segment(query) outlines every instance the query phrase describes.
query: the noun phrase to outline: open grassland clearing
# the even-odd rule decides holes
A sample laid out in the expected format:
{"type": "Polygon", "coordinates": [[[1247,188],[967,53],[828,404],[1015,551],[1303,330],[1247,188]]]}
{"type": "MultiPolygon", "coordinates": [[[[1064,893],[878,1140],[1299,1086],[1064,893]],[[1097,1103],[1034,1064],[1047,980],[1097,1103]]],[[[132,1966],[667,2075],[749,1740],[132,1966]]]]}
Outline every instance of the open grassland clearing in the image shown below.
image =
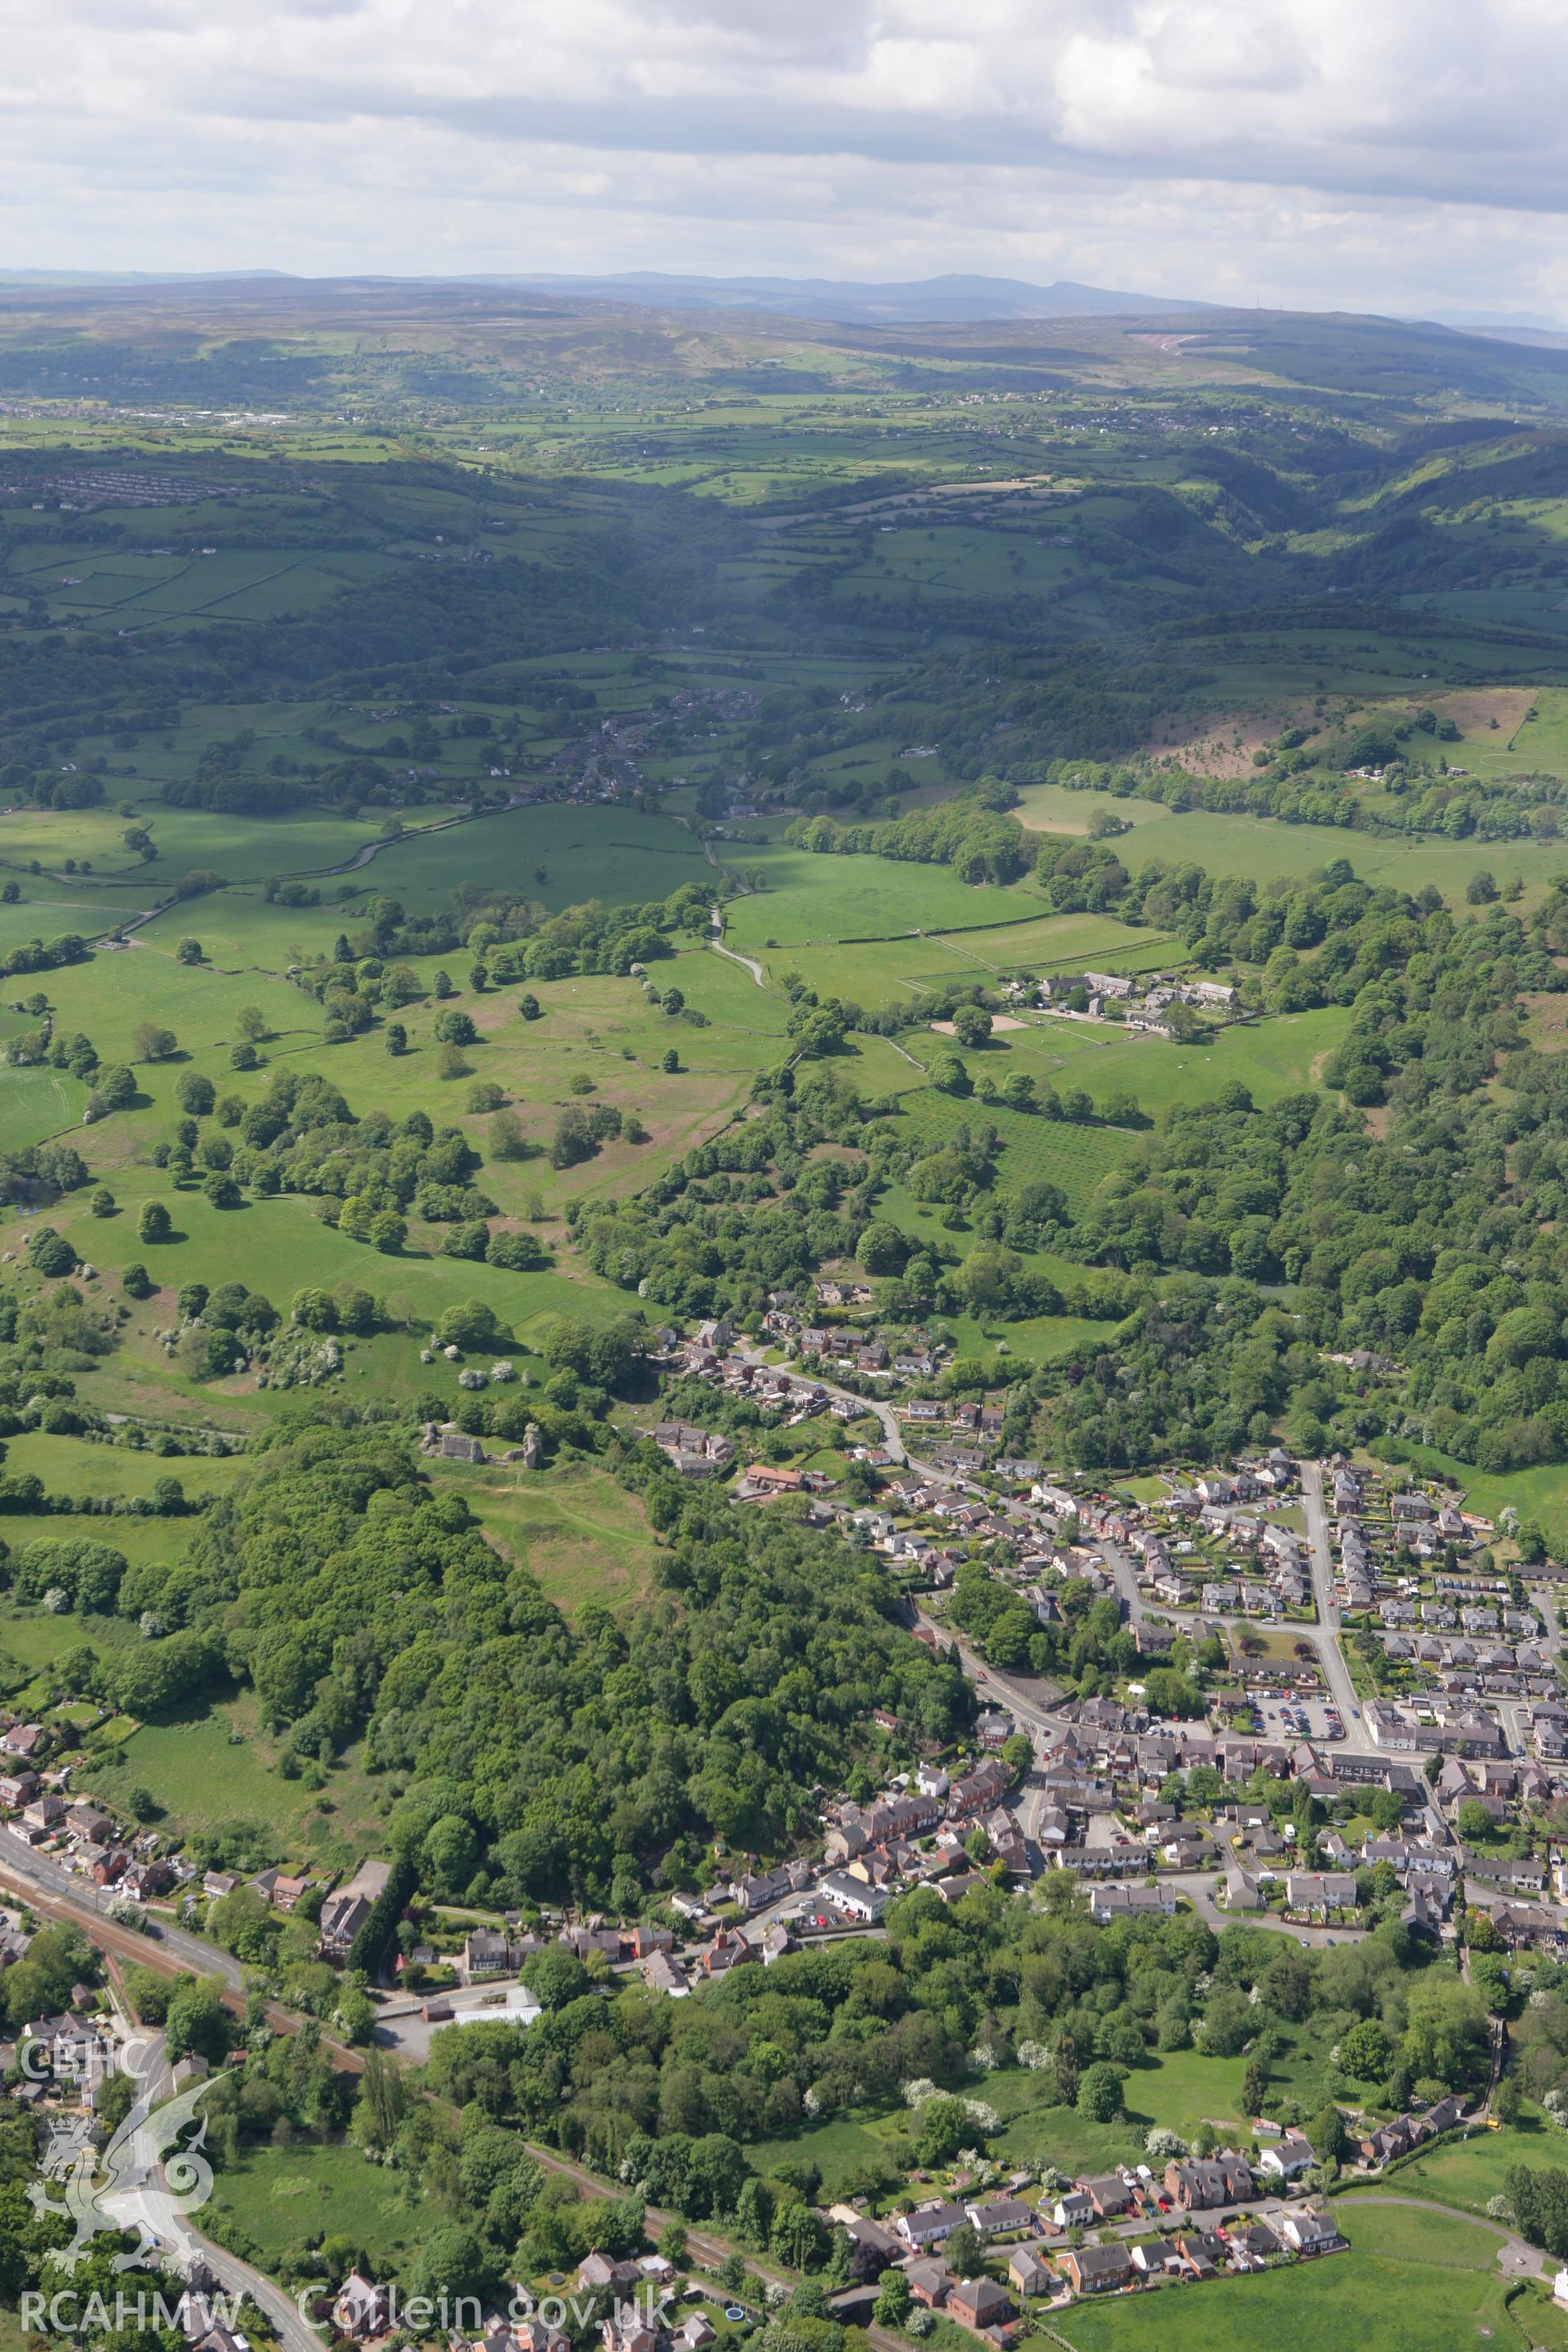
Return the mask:
{"type": "Polygon", "coordinates": [[[195,926],[211,966],[222,971],[259,971],[278,977],[292,967],[331,952],[338,934],[362,921],[353,903],[335,903],[331,889],[321,887],[321,904],[296,908],[266,900],[258,884],[205,894],[200,900],[168,907],[139,929],[136,936],[141,944],[171,952],[195,926]]]}
{"type": "MultiPolygon", "coordinates": [[[[172,1056],[152,1065],[139,1060],[136,1031],[144,1021],[174,1032],[178,1051],[187,1058],[230,1048],[242,1035],[237,1021],[241,1009],[252,1005],[262,1013],[273,1043],[320,1038],[323,1016],[314,999],[273,975],[250,971],[231,973],[176,961],[178,939],[200,934],[184,929],[117,950],[101,950],[87,961],[42,975],[58,1029],[68,1034],[80,1030],[91,1038],[102,1063],[135,1063],[140,1081],[153,1092],[158,1077],[179,1067],[172,1056]]],[[[187,906],[184,917],[188,927],[197,910],[187,906]]]]}
{"type": "MultiPolygon", "coordinates": [[[[1013,2066],[991,2070],[970,2085],[1002,2118],[991,2148],[997,2163],[1036,2167],[1048,2162],[1069,2175],[1101,2171],[1116,2164],[1142,2160],[1146,2134],[1158,2124],[1188,2137],[1206,2120],[1227,2138],[1242,2129],[1243,2059],[1207,2057],[1192,2051],[1152,2055],[1130,2073],[1125,2085],[1126,2113],[1112,2123],[1094,2123],[1057,2101],[1052,2074],[1013,2066]]],[[[815,2162],[822,2168],[824,2199],[848,2192],[860,2168],[911,2163],[912,2118],[908,2108],[868,2108],[750,2145],[748,2153],[755,2169],[764,2171],[793,2159],[815,2162]]],[[[1325,2074],[1323,2056],[1303,2043],[1282,2053],[1279,2072],[1281,2089],[1299,2096],[1321,2086],[1325,2074]]]]}
{"type": "Polygon", "coordinates": [[[47,1065],[15,1066],[0,1064],[0,1128],[7,1146],[16,1149],[40,1142],[79,1124],[87,1097],[88,1087],[68,1071],[58,1070],[47,1065]]]}
{"type": "MultiPolygon", "coordinates": [[[[271,1298],[281,1312],[302,1286],[331,1288],[340,1280],[369,1288],[385,1303],[390,1319],[415,1327],[408,1345],[448,1307],[478,1296],[493,1307],[502,1328],[525,1340],[562,1315],[597,1322],[623,1310],[625,1302],[576,1258],[563,1258],[560,1270],[514,1273],[463,1259],[404,1253],[389,1255],[351,1240],[316,1217],[313,1199],[290,1195],[252,1200],[235,1211],[216,1210],[200,1192],[174,1192],[161,1171],[140,1168],[124,1171],[122,1198],[129,1213],[113,1232],[89,1216],[79,1194],[53,1213],[54,1221],[84,1253],[93,1247],[97,1264],[116,1273],[131,1261],[146,1262],[154,1279],[167,1287],[199,1279],[212,1287],[234,1279],[271,1298]],[[178,1239],[155,1247],[136,1238],[135,1212],[150,1197],[167,1202],[178,1239]]],[[[161,1384],[156,1353],[145,1368],[155,1386],[161,1384]]]]}
{"type": "Polygon", "coordinates": [[[1081,966],[1128,972],[1176,969],[1188,961],[1184,943],[1173,935],[1121,922],[1112,917],[1087,914],[1041,914],[1037,919],[990,929],[955,931],[942,936],[939,943],[974,969],[971,976],[979,979],[1013,971],[1050,972],[1081,966]]]}
{"type": "MultiPolygon", "coordinates": [[[[959,986],[994,987],[1006,974],[1081,968],[1136,971],[1173,969],[1186,959],[1179,942],[1102,917],[1036,915],[1000,927],[861,942],[799,942],[762,949],[758,957],[773,982],[795,971],[821,996],[834,995],[874,1012],[902,1004],[917,1007],[921,999],[959,986]]],[[[735,906],[731,906],[725,943],[733,945],[735,906]]]]}
{"type": "Polygon", "coordinates": [[[284,2147],[256,2146],[216,2175],[212,2196],[203,2213],[204,2228],[220,2242],[243,2243],[265,2270],[276,2271],[285,2256],[300,2256],[324,2234],[342,2237],[363,2252],[375,2277],[395,2273],[423,2242],[430,2228],[429,2211],[400,2173],[373,2163],[354,2145],[304,2143],[284,2147]]]}
{"type": "Polygon", "coordinates": [[[641,1501],[590,1464],[558,1469],[546,1483],[520,1468],[504,1465],[437,1474],[437,1485],[462,1493],[497,1549],[524,1563],[550,1598],[571,1618],[590,1600],[613,1608],[644,1598],[652,1590],[658,1554],[641,1501]]]}
{"type": "MultiPolygon", "coordinates": [[[[1067,1315],[1023,1318],[1005,1324],[986,1324],[969,1315],[946,1318],[957,1354],[965,1357],[984,1356],[1000,1341],[1009,1354],[1042,1363],[1106,1346],[1118,1328],[1113,1323],[1067,1315]]],[[[1026,1261],[1032,1269],[1039,1264],[1039,1256],[1032,1255],[1026,1261]]],[[[1082,1269],[1073,1268],[1073,1276],[1081,1278],[1082,1269]]],[[[944,1244],[955,1238],[943,1232],[944,1244]]]]}
{"type": "MultiPolygon", "coordinates": [[[[141,1638],[135,1626],[126,1620],[112,1616],[80,1615],[69,1611],[54,1612],[11,1603],[0,1610],[0,1659],[12,1661],[30,1674],[42,1675],[84,1644],[101,1654],[132,1646],[141,1638]]],[[[24,1534],[16,1527],[10,1538],[18,1549],[26,1541],[62,1541],[82,1537],[124,1549],[118,1540],[118,1522],[94,1518],[91,1522],[50,1517],[24,1534]]]]}
{"type": "Polygon", "coordinates": [[[155,893],[109,888],[100,893],[68,879],[62,882],[40,878],[21,880],[18,900],[0,906],[0,956],[37,937],[46,941],[71,931],[88,939],[154,902],[155,893]]]}
{"type": "Polygon", "coordinates": [[[268,1843],[283,1858],[308,1859],[318,1865],[340,1866],[373,1846],[384,1832],[374,1780],[362,1769],[357,1747],[349,1748],[318,1791],[300,1780],[286,1780],[276,1767],[283,1747],[266,1731],[254,1695],[248,1693],[134,1729],[104,1762],[94,1760],[83,1775],[101,1801],[123,1809],[132,1788],[146,1788],[172,1829],[184,1835],[242,1822],[265,1824],[268,1843]]]}
{"type": "Polygon", "coordinates": [[[1226,1027],[1202,1037],[1164,1039],[1127,1032],[1115,1024],[1070,1024],[1046,1017],[963,1057],[973,1077],[987,1071],[999,1081],[1019,1068],[1035,1076],[1039,1087],[1082,1087],[1100,1107],[1114,1093],[1130,1093],[1149,1118],[1174,1103],[1212,1100],[1227,1082],[1245,1085],[1259,1106],[1318,1083],[1323,1062],[1338,1045],[1349,1023],[1348,1010],[1333,1006],[1226,1027]]]}
{"type": "MultiPolygon", "coordinates": [[[[398,1118],[418,1108],[464,1128],[486,1160],[479,1182],[510,1214],[538,1195],[549,1209],[580,1194],[607,1189],[640,1191],[678,1157],[710,1137],[742,1105],[758,1062],[776,1053],[738,1026],[715,1021],[701,1029],[647,1005],[637,980],[593,976],[533,985],[544,1014],[535,1022],[521,1018],[513,997],[499,992],[457,998],[480,1024],[480,1040],[464,1049],[465,1076],[444,1082],[437,1075],[434,1005],[404,1008],[409,1050],[389,1058],[378,1030],[310,1055],[309,1064],[331,1078],[356,1113],[380,1108],[398,1118]],[[563,1109],[598,1105],[641,1121],[645,1141],[606,1137],[593,1157],[557,1170],[547,1152],[563,1109]],[[496,1084],[517,1116],[530,1156],[512,1162],[497,1158],[489,1146],[488,1117],[467,1110],[468,1093],[478,1081],[496,1084]],[[673,1048],[680,1059],[679,1071],[666,1071],[662,1057],[673,1048]]],[[[693,1003],[700,1003],[719,959],[697,955],[659,970],[667,986],[691,966],[693,1003]]]]}
{"type": "Polygon", "coordinates": [[[1466,1490],[1468,1509],[1495,1522],[1506,1507],[1516,1509],[1521,1520],[1539,1527],[1554,1558],[1568,1552],[1568,1464],[1542,1464],[1499,1474],[1485,1474],[1431,1445],[1411,1444],[1404,1451],[1418,1476],[1444,1476],[1466,1490]]]}
{"type": "MultiPolygon", "coordinates": [[[[144,808],[137,821],[150,831],[159,856],[155,864],[140,869],[138,877],[153,893],[166,890],[171,880],[194,869],[211,870],[236,883],[291,876],[325,876],[326,869],[349,863],[368,845],[384,838],[384,819],[302,810],[279,817],[235,816],[153,803],[144,808]]],[[[439,820],[447,811],[414,812],[406,821],[412,832],[439,820]]],[[[202,901],[189,910],[198,916],[202,901]]]]}

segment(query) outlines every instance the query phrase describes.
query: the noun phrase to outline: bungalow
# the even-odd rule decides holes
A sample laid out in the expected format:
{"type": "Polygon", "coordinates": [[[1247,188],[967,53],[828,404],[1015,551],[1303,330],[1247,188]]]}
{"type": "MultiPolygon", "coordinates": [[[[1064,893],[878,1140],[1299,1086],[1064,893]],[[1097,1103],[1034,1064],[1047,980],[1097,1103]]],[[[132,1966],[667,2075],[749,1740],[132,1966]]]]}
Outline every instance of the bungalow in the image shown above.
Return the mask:
{"type": "Polygon", "coordinates": [[[1007,2235],[1032,2228],[1036,2220],[1035,2209],[1021,2200],[1015,2198],[1002,2198],[984,2202],[966,2202],[964,2209],[969,2221],[982,2238],[1007,2235]]]}
{"type": "Polygon", "coordinates": [[[805,1474],[794,1468],[754,1462],[747,1467],[741,1481],[741,1489],[760,1496],[794,1493],[803,1488],[805,1474]]]}
{"type": "Polygon", "coordinates": [[[1247,2268],[1259,2264],[1281,2252],[1280,2241],[1273,2229],[1262,2220],[1238,2224],[1230,2231],[1230,2242],[1234,2252],[1246,2259],[1247,2268]]]}
{"type": "Polygon", "coordinates": [[[941,2242],[967,2221],[964,2210],[959,2205],[937,2200],[919,2205],[911,2211],[899,2216],[895,2223],[896,2230],[906,2244],[919,2251],[941,2242]]]}
{"type": "Polygon", "coordinates": [[[1064,2192],[1057,2200],[1052,2210],[1052,2220],[1057,2229],[1061,2230],[1088,2226],[1095,2218],[1094,2201],[1086,2189],[1076,2188],[1064,2192]]]}

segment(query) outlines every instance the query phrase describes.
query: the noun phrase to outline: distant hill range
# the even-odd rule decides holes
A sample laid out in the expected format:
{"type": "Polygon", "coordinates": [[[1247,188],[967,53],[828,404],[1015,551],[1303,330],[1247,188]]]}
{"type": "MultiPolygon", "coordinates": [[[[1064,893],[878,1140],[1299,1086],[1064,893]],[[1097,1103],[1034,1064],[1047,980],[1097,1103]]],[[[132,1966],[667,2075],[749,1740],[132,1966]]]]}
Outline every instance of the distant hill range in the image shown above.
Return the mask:
{"type": "Polygon", "coordinates": [[[464,281],[512,286],[588,299],[630,302],[659,309],[742,310],[852,323],[973,321],[1173,313],[1203,307],[1195,303],[1060,280],[1044,287],[1018,279],[954,273],[920,280],[869,283],[816,278],[752,277],[722,278],[647,272],[627,272],[591,277],[553,273],[490,275],[464,281]]]}

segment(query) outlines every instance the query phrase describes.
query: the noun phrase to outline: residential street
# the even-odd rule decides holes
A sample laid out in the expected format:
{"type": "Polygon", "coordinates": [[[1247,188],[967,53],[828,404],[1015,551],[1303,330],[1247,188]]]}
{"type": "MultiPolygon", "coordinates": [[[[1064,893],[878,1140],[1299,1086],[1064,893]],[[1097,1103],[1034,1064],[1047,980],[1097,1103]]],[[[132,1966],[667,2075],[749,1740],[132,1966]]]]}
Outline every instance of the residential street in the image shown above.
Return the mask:
{"type": "Polygon", "coordinates": [[[1314,1643],[1331,1695],[1338,1706],[1348,1739],[1360,1749],[1373,1747],[1339,1643],[1339,1619],[1324,1501],[1321,1465],[1303,1460],[1300,1465],[1305,1526],[1312,1565],[1313,1588],[1321,1636],[1314,1643]]]}
{"type": "Polygon", "coordinates": [[[134,1954],[150,1965],[158,1966],[160,1952],[203,1976],[219,1976],[237,1991],[244,1990],[244,1969],[239,1961],[221,1948],[191,1935],[161,1916],[155,1920],[156,1937],[146,1938],[132,1928],[118,1928],[109,1916],[114,1895],[62,1868],[8,1832],[0,1832],[0,1884],[9,1879],[27,1896],[53,1897],[91,1920],[102,1921],[117,1951],[134,1954]]]}

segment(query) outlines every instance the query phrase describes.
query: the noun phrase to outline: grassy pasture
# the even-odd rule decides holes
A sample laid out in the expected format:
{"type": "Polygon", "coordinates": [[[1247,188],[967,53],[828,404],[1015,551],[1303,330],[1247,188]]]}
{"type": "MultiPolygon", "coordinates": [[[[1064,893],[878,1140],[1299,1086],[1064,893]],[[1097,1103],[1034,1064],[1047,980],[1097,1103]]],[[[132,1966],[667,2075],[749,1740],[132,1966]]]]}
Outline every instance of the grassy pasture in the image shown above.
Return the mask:
{"type": "Polygon", "coordinates": [[[1399,2172],[1400,2193],[1426,2197],[1484,2215],[1489,2200],[1506,2193],[1506,2173],[1515,2165],[1568,2170],[1568,2151],[1562,2136],[1538,2122],[1529,2122],[1496,2132],[1479,2129],[1464,2140],[1452,2142],[1422,2156],[1399,2172]]]}
{"type": "Polygon", "coordinates": [[[171,907],[142,927],[136,937],[146,946],[173,951],[179,940],[195,929],[211,964],[221,971],[256,970],[277,974],[316,956],[329,953],[338,934],[359,920],[352,907],[333,903],[331,885],[311,884],[321,889],[321,905],[295,908],[265,900],[258,885],[213,892],[195,902],[171,907]]]}
{"type": "MultiPolygon", "coordinates": [[[[563,1261],[562,1270],[512,1274],[457,1259],[405,1253],[392,1257],[349,1240],[316,1218],[313,1201],[293,1195],[254,1201],[233,1212],[216,1211],[199,1192],[174,1193],[160,1170],[137,1168],[126,1170],[115,1183],[127,1213],[109,1225],[89,1218],[79,1194],[54,1213],[54,1222],[100,1265],[116,1271],[133,1259],[146,1262],[154,1279],[165,1286],[200,1278],[210,1286],[238,1279],[284,1309],[296,1289],[310,1285],[330,1287],[342,1279],[372,1288],[395,1320],[428,1325],[449,1306],[478,1295],[489,1300],[503,1326],[523,1340],[547,1328],[547,1318],[566,1315],[596,1321],[621,1310],[623,1302],[576,1260],[563,1261]],[[165,1200],[181,1239],[157,1249],[137,1242],[134,1213],[147,1197],[165,1200]]],[[[157,1360],[146,1375],[156,1388],[174,1382],[157,1360]]]]}
{"type": "MultiPolygon", "coordinates": [[[[166,888],[168,880],[194,868],[211,868],[233,882],[263,880],[271,876],[315,875],[332,866],[348,863],[365,845],[380,838],[380,818],[303,811],[279,817],[232,816],[154,803],[143,810],[140,822],[148,825],[159,852],[158,863],[139,872],[153,890],[166,888]]],[[[197,929],[204,901],[186,908],[197,929]]]]}
{"type": "Polygon", "coordinates": [[[959,925],[977,927],[1039,915],[1039,898],[1022,889],[963,884],[946,867],[901,862],[874,856],[830,856],[772,844],[732,852],[726,861],[743,870],[759,869],[765,877],[763,891],[733,903],[726,911],[728,945],[756,955],[770,937],[787,947],[949,930],[959,925]]]}
{"type": "Polygon", "coordinates": [[[1134,929],[1098,916],[1047,916],[974,932],[941,933],[869,943],[799,943],[762,950],[760,958],[773,980],[795,969],[822,995],[834,994],[875,1011],[965,983],[993,986],[1003,973],[1105,965],[1121,970],[1168,969],[1185,959],[1178,944],[1174,951],[1161,934],[1134,929]]]}
{"type": "Polygon", "coordinates": [[[1410,1460],[1420,1475],[1445,1475],[1466,1490],[1468,1507],[1493,1520],[1510,1505],[1525,1519],[1538,1524],[1555,1555],[1568,1549],[1568,1465],[1538,1465],[1502,1474],[1484,1474],[1430,1446],[1411,1446],[1410,1460]]]}
{"type": "MultiPolygon", "coordinates": [[[[49,1493],[98,1497],[151,1497],[157,1479],[165,1475],[176,1475],[189,1499],[222,1492],[230,1486],[243,1465],[243,1456],[160,1456],[149,1451],[96,1443],[89,1439],[33,1430],[20,1432],[5,1441],[5,1465],[8,1475],[37,1475],[49,1493]]],[[[191,1532],[190,1520],[172,1522],[185,1539],[191,1532]]],[[[98,1522],[106,1530],[120,1528],[117,1517],[98,1522]]],[[[121,1549],[118,1533],[105,1533],[102,1539],[121,1549]]]]}
{"type": "Polygon", "coordinates": [[[1131,1092],[1150,1117],[1173,1102],[1210,1100],[1226,1081],[1240,1081],[1260,1105],[1315,1083],[1323,1062],[1343,1035],[1350,1016],[1344,1008],[1330,1007],[1220,1030],[1206,1043],[1130,1034],[1110,1024],[1069,1024],[1047,1017],[980,1053],[963,1056],[973,1076],[987,1069],[1000,1081],[1015,1069],[1027,1069],[1039,1085],[1084,1087],[1099,1106],[1118,1090],[1131,1092]]]}
{"type": "Polygon", "coordinates": [[[943,937],[940,943],[962,961],[986,968],[972,975],[983,979],[991,972],[1050,971],[1084,965],[1126,971],[1173,971],[1187,961],[1184,943],[1172,935],[1122,923],[1112,917],[1086,914],[1043,914],[1036,920],[987,930],[953,932],[943,937]]]}
{"type": "MultiPolygon", "coordinates": [[[[1131,817],[1135,830],[1117,842],[1118,855],[1134,869],[1156,860],[1169,866],[1197,864],[1215,876],[1235,876],[1263,884],[1279,878],[1300,880],[1343,856],[1362,880],[1412,891],[1432,882],[1454,904],[1463,904],[1467,885],[1479,871],[1490,872],[1500,885],[1518,874],[1531,893],[1568,869],[1568,843],[1449,841],[1423,836],[1404,838],[1195,810],[1173,814],[1150,802],[1116,802],[1118,813],[1131,817]]],[[[1032,787],[1027,807],[1047,820],[1041,829],[1067,829],[1056,822],[1055,788],[1032,787]],[[1041,793],[1052,793],[1050,803],[1036,798],[1041,793]]],[[[1103,795],[1063,795],[1084,802],[1085,814],[1103,803],[1103,795]]]]}
{"type": "Polygon", "coordinates": [[[1372,2343],[1387,2352],[1469,2352],[1484,2336],[1554,2347],[1568,2340],[1562,2316],[1538,2287],[1510,2317],[1495,2264],[1496,2237],[1432,2215],[1341,2200],[1335,2216],[1352,2250],[1347,2254],[1198,2286],[1076,2305],[1057,2332],[1078,2352],[1239,2352],[1284,2337],[1300,2352],[1351,2352],[1372,2343]]]}
{"type": "Polygon", "coordinates": [[[1110,1127],[1079,1126],[1015,1112],[1001,1105],[977,1105],[928,1087],[912,1090],[901,1098],[899,1126],[924,1152],[933,1151],[951,1139],[959,1126],[983,1120],[994,1126],[1005,1145],[999,1187],[1006,1193],[1032,1181],[1046,1181],[1058,1185],[1076,1212],[1081,1212],[1100,1180],[1126,1159],[1136,1140],[1130,1131],[1110,1127]]]}
{"type": "MultiPolygon", "coordinates": [[[[178,940],[193,932],[198,909],[187,905],[180,926],[121,950],[103,950],[83,964],[67,967],[43,976],[59,1028],[89,1034],[103,1062],[134,1062],[137,1026],[145,1020],[174,1031],[181,1054],[199,1056],[221,1050],[226,1069],[227,1050],[241,1035],[236,1021],[242,1006],[256,1005],[266,1016],[275,1041],[301,1043],[320,1037],[323,1016],[313,999],[268,973],[255,971],[235,973],[178,962],[174,952],[178,940]]],[[[171,1081],[178,1065],[136,1065],[146,1091],[157,1093],[166,1073],[171,1081]]]]}
{"type": "MultiPolygon", "coordinates": [[[[130,1646],[140,1639],[136,1627],[122,1618],[50,1612],[8,1606],[0,1612],[0,1652],[35,1672],[45,1670],[84,1643],[101,1653],[130,1646]]],[[[95,1519],[89,1523],[53,1518],[39,1524],[36,1532],[19,1540],[66,1541],[90,1530],[89,1538],[124,1551],[118,1538],[118,1522],[95,1519]]]]}
{"type": "Polygon", "coordinates": [[[610,905],[663,900],[687,882],[700,882],[711,875],[695,837],[671,821],[630,809],[540,805],[502,812],[420,840],[405,839],[381,851],[362,877],[373,888],[419,908],[446,903],[458,881],[477,881],[533,898],[555,909],[597,898],[610,905]]]}
{"type": "Polygon", "coordinates": [[[39,1142],[79,1123],[89,1089],[68,1072],[44,1066],[15,1067],[0,1064],[0,1129],[7,1145],[16,1148],[39,1142]]]}

